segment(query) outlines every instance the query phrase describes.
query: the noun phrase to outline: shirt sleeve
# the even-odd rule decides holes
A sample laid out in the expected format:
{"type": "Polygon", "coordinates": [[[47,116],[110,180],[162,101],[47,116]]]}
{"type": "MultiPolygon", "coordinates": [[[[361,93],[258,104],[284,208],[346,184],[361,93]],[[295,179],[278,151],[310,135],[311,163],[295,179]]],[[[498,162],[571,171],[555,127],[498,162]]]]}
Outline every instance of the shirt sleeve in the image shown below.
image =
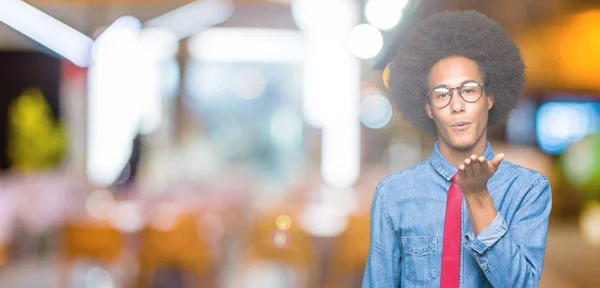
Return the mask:
{"type": "Polygon", "coordinates": [[[540,279],[544,263],[544,259],[549,216],[552,204],[550,184],[545,176],[539,176],[530,186],[518,207],[509,227],[500,212],[490,225],[483,230],[476,238],[472,232],[464,234],[464,243],[493,287],[537,287],[540,279]]]}
{"type": "Polygon", "coordinates": [[[476,238],[473,232],[469,232],[465,235],[465,239],[472,250],[479,254],[484,254],[488,250],[499,240],[504,236],[508,229],[505,221],[501,213],[498,213],[492,223],[479,233],[479,234],[476,238]]]}
{"type": "Polygon", "coordinates": [[[386,204],[384,186],[380,183],[377,187],[374,196],[371,209],[370,238],[370,245],[368,257],[362,285],[363,288],[390,287],[400,287],[401,247],[400,237],[393,227],[391,219],[386,208],[386,204]]]}

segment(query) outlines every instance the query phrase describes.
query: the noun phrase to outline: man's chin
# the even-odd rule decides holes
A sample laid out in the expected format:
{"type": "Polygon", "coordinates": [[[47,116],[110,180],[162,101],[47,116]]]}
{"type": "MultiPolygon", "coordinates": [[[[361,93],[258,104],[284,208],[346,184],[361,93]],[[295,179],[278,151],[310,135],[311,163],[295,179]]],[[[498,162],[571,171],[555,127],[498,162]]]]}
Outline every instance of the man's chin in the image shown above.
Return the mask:
{"type": "Polygon", "coordinates": [[[449,141],[450,146],[455,150],[460,151],[466,151],[472,149],[475,145],[477,141],[476,142],[476,137],[473,136],[475,135],[462,135],[459,137],[450,137],[449,141]]]}

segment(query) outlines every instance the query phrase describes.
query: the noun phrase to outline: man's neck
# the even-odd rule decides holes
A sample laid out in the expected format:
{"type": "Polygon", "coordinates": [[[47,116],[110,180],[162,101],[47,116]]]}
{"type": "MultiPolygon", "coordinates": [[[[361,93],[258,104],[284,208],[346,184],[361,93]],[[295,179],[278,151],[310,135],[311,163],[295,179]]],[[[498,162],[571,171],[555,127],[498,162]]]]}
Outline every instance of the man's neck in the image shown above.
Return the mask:
{"type": "Polygon", "coordinates": [[[439,148],[440,152],[449,163],[456,167],[464,163],[464,161],[472,155],[481,156],[485,153],[487,145],[487,138],[484,134],[473,146],[467,149],[462,150],[456,149],[450,146],[446,143],[440,139],[438,140],[439,144],[439,148]]]}

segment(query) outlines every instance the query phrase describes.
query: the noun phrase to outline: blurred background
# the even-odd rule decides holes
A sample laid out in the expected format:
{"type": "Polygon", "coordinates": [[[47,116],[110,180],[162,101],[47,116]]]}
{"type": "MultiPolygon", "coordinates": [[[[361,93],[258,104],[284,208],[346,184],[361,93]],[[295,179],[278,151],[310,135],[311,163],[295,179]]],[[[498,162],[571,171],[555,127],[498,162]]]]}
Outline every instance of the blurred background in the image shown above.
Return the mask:
{"type": "Polygon", "coordinates": [[[541,287],[600,287],[600,73],[600,1],[582,0],[197,0],[0,0],[0,271],[0,287],[360,287],[369,245],[369,211],[375,186],[386,175],[406,168],[429,157],[435,138],[413,128],[399,114],[385,82],[388,65],[405,30],[426,15],[450,9],[477,9],[504,25],[521,48],[527,67],[528,83],[521,101],[506,123],[492,128],[488,134],[495,153],[504,152],[507,160],[539,171],[551,179],[553,204],[541,287]]]}

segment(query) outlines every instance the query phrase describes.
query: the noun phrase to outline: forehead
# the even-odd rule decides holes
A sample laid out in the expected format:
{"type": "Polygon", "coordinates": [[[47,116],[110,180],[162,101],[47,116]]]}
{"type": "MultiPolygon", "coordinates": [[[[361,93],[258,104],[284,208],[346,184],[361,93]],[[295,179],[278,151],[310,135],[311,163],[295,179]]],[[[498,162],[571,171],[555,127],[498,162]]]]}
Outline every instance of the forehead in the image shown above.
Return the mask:
{"type": "Polygon", "coordinates": [[[441,85],[452,87],[460,86],[461,83],[468,80],[473,80],[479,82],[483,82],[483,80],[478,66],[476,62],[467,58],[458,56],[443,59],[434,64],[431,69],[429,77],[429,84],[430,88],[441,85]]]}

